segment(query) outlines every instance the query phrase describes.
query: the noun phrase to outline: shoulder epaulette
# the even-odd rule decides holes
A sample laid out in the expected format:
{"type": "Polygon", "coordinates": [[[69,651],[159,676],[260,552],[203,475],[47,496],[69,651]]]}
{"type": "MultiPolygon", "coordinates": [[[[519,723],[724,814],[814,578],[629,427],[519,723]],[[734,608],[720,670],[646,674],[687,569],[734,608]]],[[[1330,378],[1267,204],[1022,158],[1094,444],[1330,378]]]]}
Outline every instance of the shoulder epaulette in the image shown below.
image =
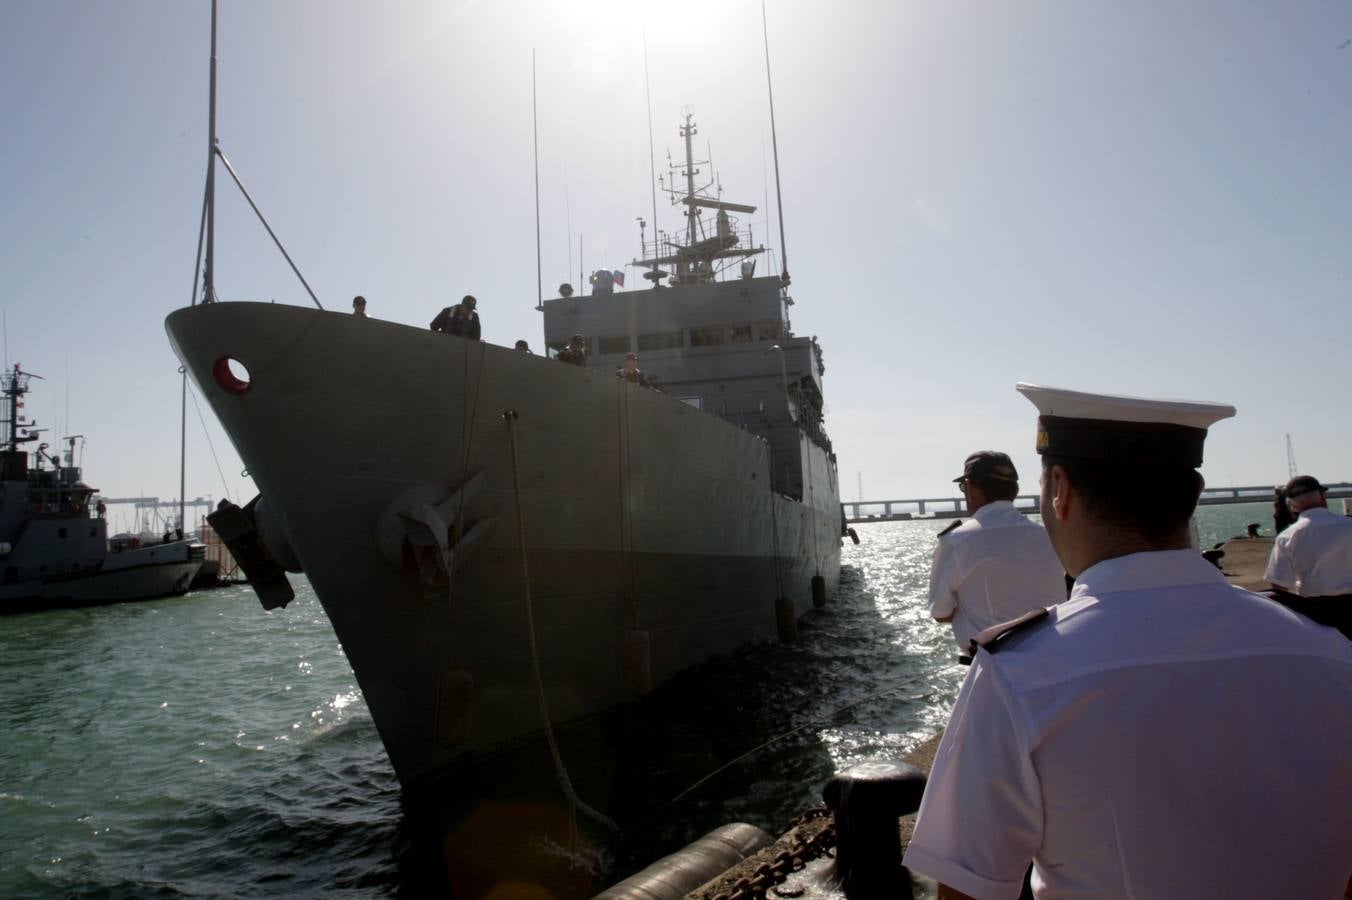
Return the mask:
{"type": "Polygon", "coordinates": [[[996,654],[1008,637],[1025,630],[1049,616],[1049,608],[1036,608],[1011,621],[996,625],[982,631],[972,638],[969,644],[969,655],[975,657],[978,648],[984,649],[989,653],[996,654]]]}
{"type": "Polygon", "coordinates": [[[948,534],[963,524],[963,520],[959,519],[955,519],[954,521],[938,533],[938,537],[942,537],[948,534]]]}

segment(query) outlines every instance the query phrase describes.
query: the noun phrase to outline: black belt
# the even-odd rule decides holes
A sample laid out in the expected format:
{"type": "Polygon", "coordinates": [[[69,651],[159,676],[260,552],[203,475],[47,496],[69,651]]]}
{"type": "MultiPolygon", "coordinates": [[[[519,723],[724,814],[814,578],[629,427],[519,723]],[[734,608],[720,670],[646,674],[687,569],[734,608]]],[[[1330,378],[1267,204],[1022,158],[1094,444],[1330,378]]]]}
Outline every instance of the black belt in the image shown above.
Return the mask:
{"type": "Polygon", "coordinates": [[[1303,597],[1277,589],[1266,592],[1271,599],[1320,624],[1338,629],[1346,637],[1352,640],[1352,594],[1330,595],[1311,597],[1303,597]]]}

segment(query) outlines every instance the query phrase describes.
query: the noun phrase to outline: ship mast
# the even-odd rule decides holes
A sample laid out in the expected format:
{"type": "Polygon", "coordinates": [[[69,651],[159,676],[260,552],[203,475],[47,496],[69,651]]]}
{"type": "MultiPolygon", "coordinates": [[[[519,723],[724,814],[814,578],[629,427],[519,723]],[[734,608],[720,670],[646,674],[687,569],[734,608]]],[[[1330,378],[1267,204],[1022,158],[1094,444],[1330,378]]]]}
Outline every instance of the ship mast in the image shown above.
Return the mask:
{"type": "Polygon", "coordinates": [[[684,201],[687,207],[686,215],[687,219],[687,246],[693,246],[695,239],[695,222],[699,212],[694,202],[695,196],[694,176],[698,171],[693,160],[692,137],[698,132],[693,120],[693,109],[688,106],[683,110],[685,121],[684,125],[680,127],[680,135],[684,138],[686,163],[683,173],[686,177],[687,191],[684,201]]]}
{"type": "Polygon", "coordinates": [[[22,405],[22,396],[28,393],[30,379],[42,377],[21,371],[19,364],[15,364],[10,372],[6,372],[3,376],[2,392],[5,398],[5,415],[3,436],[0,442],[6,452],[18,452],[18,444],[36,439],[36,434],[19,435],[19,427],[29,428],[37,423],[33,422],[27,424],[21,423],[19,410],[22,405]]]}
{"type": "MultiPolygon", "coordinates": [[[[714,182],[697,187],[695,177],[701,172],[694,157],[693,136],[698,133],[692,108],[688,106],[681,111],[685,122],[678,128],[685,145],[684,167],[671,166],[672,180],[662,188],[671,196],[673,205],[682,204],[686,207],[687,229],[684,243],[663,238],[654,220],[655,237],[652,257],[633,261],[632,266],[652,268],[644,277],[652,279],[655,287],[669,274],[657,268],[664,264],[675,266],[675,284],[711,283],[722,268],[715,265],[722,259],[743,259],[765,252],[764,246],[753,246],[750,230],[739,231],[729,213],[754,213],[757,208],[752,205],[732,203],[709,195],[707,190],[714,182]],[[711,233],[700,223],[701,209],[716,210],[716,224],[711,233]],[[686,189],[681,195],[674,186],[677,172],[685,178],[686,189]]],[[[743,277],[750,277],[750,264],[744,264],[743,277]]]]}

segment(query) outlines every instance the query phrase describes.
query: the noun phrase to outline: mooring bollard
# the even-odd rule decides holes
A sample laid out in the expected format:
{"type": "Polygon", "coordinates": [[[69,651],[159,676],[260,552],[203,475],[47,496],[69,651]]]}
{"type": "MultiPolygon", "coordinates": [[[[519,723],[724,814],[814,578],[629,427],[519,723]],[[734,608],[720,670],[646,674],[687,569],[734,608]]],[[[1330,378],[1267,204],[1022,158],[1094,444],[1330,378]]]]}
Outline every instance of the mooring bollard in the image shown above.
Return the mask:
{"type": "Polygon", "coordinates": [[[847,897],[910,896],[911,879],[902,865],[898,818],[918,810],[927,777],[922,770],[901,761],[877,760],[856,765],[832,777],[823,788],[823,801],[834,813],[837,844],[834,878],[847,897]]]}

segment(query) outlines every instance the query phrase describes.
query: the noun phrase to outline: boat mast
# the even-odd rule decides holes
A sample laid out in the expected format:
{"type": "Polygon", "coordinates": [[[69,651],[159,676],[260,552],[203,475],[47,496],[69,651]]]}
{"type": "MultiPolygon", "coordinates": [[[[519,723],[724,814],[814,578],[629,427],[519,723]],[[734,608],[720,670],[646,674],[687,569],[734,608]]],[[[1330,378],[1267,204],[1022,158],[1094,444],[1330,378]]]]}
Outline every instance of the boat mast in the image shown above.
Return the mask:
{"type": "Polygon", "coordinates": [[[8,433],[5,437],[5,449],[12,452],[17,451],[17,424],[19,396],[24,392],[20,384],[20,370],[16,363],[12,375],[8,375],[5,379],[4,392],[8,403],[7,420],[6,424],[8,433]]]}
{"type": "MultiPolygon", "coordinates": [[[[208,163],[203,211],[205,234],[205,250],[202,275],[203,282],[202,303],[211,303],[217,300],[214,285],[214,181],[216,148],[217,36],[218,0],[212,0],[209,75],[208,163]]],[[[186,533],[186,423],[187,369],[181,366],[180,453],[180,497],[178,523],[179,531],[186,533]]],[[[199,244],[199,253],[204,248],[199,244]]],[[[199,231],[199,242],[203,237],[199,231]]]]}
{"type": "Polygon", "coordinates": [[[203,302],[215,302],[216,298],[213,273],[214,253],[214,167],[216,148],[217,17],[217,0],[212,0],[211,44],[209,72],[209,118],[208,165],[206,191],[206,242],[203,278],[203,302]]]}
{"type": "MultiPolygon", "coordinates": [[[[0,444],[6,451],[17,452],[19,443],[36,440],[36,433],[31,433],[21,438],[18,434],[20,426],[18,409],[22,406],[21,397],[28,392],[30,379],[43,377],[21,371],[20,364],[16,363],[11,370],[4,373],[2,390],[6,401],[7,418],[4,423],[5,432],[0,440],[0,444]]],[[[29,422],[21,427],[32,429],[36,422],[29,422]]]]}

